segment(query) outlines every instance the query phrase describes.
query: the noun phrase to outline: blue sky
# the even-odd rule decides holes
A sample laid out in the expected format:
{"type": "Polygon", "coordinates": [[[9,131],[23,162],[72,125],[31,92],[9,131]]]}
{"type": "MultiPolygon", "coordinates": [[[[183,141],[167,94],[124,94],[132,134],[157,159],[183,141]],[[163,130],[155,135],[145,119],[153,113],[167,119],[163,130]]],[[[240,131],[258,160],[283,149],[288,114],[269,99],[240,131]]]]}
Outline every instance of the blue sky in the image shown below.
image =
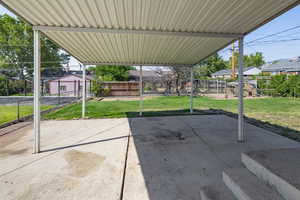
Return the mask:
{"type": "MultiPolygon", "coordinates": [[[[272,21],[253,32],[246,36],[245,43],[256,39],[261,37],[275,33],[300,25],[300,6],[298,6],[293,9],[280,16],[272,21]]],[[[260,45],[249,47],[245,46],[245,53],[247,54],[257,52],[262,52],[264,56],[267,61],[271,61],[283,58],[290,58],[300,56],[300,40],[296,41],[277,43],[260,45]]],[[[267,38],[261,41],[279,40],[283,40],[300,38],[300,28],[281,34],[276,37],[267,38]]],[[[227,58],[231,51],[225,51],[222,55],[227,58]]]]}
{"type": "MultiPolygon", "coordinates": [[[[251,47],[245,46],[245,53],[248,54],[256,52],[262,52],[264,56],[266,61],[272,61],[278,59],[286,58],[290,58],[300,56],[300,40],[298,41],[282,42],[278,43],[266,44],[257,44],[251,47]]],[[[295,26],[300,25],[300,6],[295,8],[277,18],[276,19],[260,28],[246,36],[245,41],[246,43],[255,39],[281,31],[295,26]]],[[[300,38],[300,28],[299,28],[292,31],[284,33],[275,37],[265,39],[262,41],[295,39],[300,38]]],[[[227,59],[230,55],[230,51],[226,50],[220,52],[223,57],[227,59]]],[[[14,15],[6,9],[0,5],[0,14],[6,13],[12,15],[14,15]]],[[[72,60],[72,63],[75,63],[77,61],[72,60]]]]}

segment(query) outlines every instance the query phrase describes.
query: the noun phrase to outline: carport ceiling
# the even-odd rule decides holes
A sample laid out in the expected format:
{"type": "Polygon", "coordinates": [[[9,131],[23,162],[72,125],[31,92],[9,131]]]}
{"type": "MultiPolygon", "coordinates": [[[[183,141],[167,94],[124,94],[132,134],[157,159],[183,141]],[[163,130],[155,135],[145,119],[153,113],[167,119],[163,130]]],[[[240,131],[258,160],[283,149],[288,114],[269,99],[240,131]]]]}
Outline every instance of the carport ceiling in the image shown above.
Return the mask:
{"type": "Polygon", "coordinates": [[[193,65],[204,59],[239,38],[268,22],[279,15],[299,4],[300,0],[169,0],[0,0],[2,4],[21,17],[58,44],[64,49],[83,63],[88,64],[150,65],[193,65]]]}

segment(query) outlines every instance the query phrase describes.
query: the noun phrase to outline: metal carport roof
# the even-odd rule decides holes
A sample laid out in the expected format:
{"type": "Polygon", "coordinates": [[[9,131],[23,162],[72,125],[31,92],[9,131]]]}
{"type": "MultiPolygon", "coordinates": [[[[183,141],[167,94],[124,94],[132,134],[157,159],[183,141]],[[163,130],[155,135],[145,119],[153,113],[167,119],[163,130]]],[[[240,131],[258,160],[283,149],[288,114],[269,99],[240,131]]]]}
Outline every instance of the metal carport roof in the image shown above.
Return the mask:
{"type": "Polygon", "coordinates": [[[277,16],[299,4],[300,0],[169,0],[0,0],[1,3],[39,30],[83,63],[88,64],[148,65],[191,65],[195,64],[239,38],[264,24],[277,16]]]}

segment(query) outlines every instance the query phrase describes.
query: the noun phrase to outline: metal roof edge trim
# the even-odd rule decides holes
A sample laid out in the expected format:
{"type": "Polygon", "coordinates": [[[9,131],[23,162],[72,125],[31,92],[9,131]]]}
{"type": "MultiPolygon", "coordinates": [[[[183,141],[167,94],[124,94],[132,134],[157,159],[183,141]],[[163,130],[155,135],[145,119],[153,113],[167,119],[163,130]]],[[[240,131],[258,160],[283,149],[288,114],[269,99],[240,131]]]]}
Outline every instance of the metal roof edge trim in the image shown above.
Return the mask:
{"type": "Polygon", "coordinates": [[[172,36],[194,37],[198,37],[219,38],[235,38],[243,36],[242,34],[226,33],[221,33],[199,32],[187,32],[171,31],[153,30],[131,29],[122,29],[100,28],[96,28],[74,27],[70,27],[48,26],[33,26],[34,31],[35,30],[46,31],[56,31],[77,32],[93,32],[106,33],[127,34],[140,34],[151,35],[172,36]]]}
{"type": "Polygon", "coordinates": [[[110,62],[105,63],[101,62],[102,63],[94,62],[83,62],[84,65],[110,65],[123,66],[121,65],[129,66],[127,65],[134,66],[158,66],[179,67],[177,66],[182,67],[192,67],[195,65],[189,64],[172,64],[156,63],[108,63],[110,62]]]}

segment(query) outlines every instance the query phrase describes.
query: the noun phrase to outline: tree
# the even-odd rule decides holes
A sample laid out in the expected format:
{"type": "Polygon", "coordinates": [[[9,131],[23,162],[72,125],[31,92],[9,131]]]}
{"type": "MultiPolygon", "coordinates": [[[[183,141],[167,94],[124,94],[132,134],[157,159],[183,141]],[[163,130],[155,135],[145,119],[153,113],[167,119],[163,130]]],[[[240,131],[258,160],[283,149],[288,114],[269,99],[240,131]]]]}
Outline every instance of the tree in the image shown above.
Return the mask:
{"type": "MultiPolygon", "coordinates": [[[[12,17],[5,14],[0,16],[0,60],[5,61],[5,63],[2,63],[0,67],[6,70],[4,74],[9,77],[17,76],[21,79],[30,78],[32,77],[33,67],[33,34],[32,27],[21,20],[17,18],[12,17]]],[[[42,67],[41,71],[43,76],[56,75],[62,72],[62,63],[68,62],[69,56],[65,53],[56,45],[51,41],[45,37],[41,36],[41,53],[42,67]],[[49,63],[42,63],[46,61],[49,63]]]]}
{"type": "MultiPolygon", "coordinates": [[[[254,54],[244,55],[243,60],[244,58],[244,66],[247,67],[259,67],[265,64],[264,57],[263,59],[263,54],[261,52],[257,52],[254,54]]],[[[239,53],[237,52],[235,53],[236,59],[235,57],[236,65],[238,68],[238,63],[239,53]]],[[[230,56],[229,61],[230,66],[231,66],[232,60],[232,56],[231,58],[230,56]]]]}
{"type": "Polygon", "coordinates": [[[223,60],[223,58],[217,53],[215,53],[215,54],[211,56],[205,60],[200,63],[199,62],[199,66],[196,70],[196,76],[194,77],[206,77],[211,76],[212,73],[228,68],[229,64],[228,61],[223,60]]]}
{"type": "Polygon", "coordinates": [[[175,80],[175,89],[178,96],[182,95],[180,91],[184,88],[185,84],[189,78],[190,76],[190,70],[192,70],[188,67],[175,66],[170,68],[172,72],[173,76],[175,80]]]}
{"type": "Polygon", "coordinates": [[[0,74],[0,96],[4,96],[7,95],[7,87],[6,89],[7,80],[5,76],[4,78],[4,76],[0,74]]]}
{"type": "Polygon", "coordinates": [[[95,75],[97,80],[104,81],[127,81],[129,77],[129,70],[133,70],[136,69],[130,66],[97,66],[87,69],[90,71],[95,75]]]}
{"type": "Polygon", "coordinates": [[[263,54],[260,52],[256,52],[255,54],[245,55],[244,58],[244,63],[245,67],[250,67],[252,66],[259,67],[265,64],[264,57],[263,59],[263,54]]]}

